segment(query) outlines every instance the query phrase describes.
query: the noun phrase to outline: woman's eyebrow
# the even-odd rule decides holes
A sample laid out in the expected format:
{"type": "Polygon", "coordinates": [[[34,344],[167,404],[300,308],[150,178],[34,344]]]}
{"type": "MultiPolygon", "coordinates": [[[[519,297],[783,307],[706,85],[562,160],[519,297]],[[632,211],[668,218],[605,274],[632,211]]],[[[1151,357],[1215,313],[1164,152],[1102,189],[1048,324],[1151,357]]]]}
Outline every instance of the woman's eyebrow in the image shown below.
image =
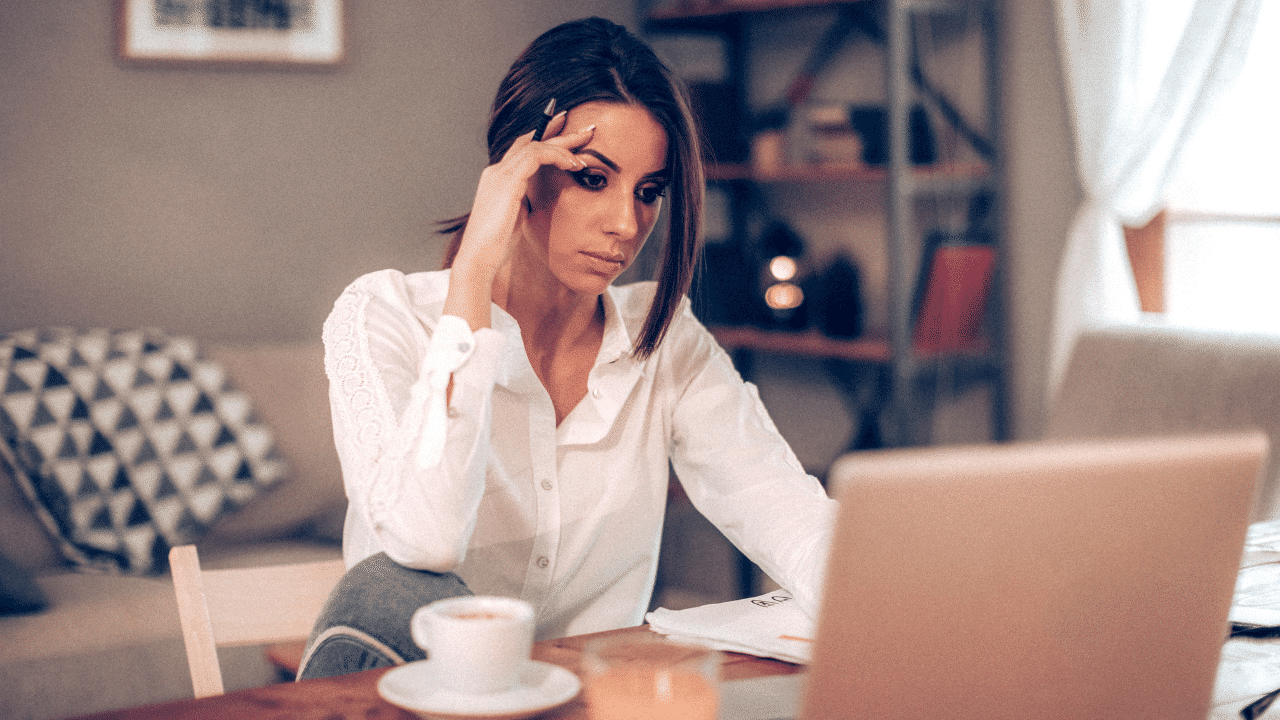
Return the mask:
{"type": "MultiPolygon", "coordinates": [[[[596,150],[587,148],[578,150],[576,154],[585,154],[590,155],[596,158],[614,172],[620,172],[619,166],[608,157],[596,150]]],[[[649,174],[645,177],[650,177],[670,179],[671,174],[668,168],[665,168],[649,174]]]]}
{"type": "Polygon", "coordinates": [[[616,172],[620,171],[617,164],[606,156],[599,152],[593,149],[583,149],[578,151],[579,154],[588,154],[598,159],[610,169],[616,172]]]}

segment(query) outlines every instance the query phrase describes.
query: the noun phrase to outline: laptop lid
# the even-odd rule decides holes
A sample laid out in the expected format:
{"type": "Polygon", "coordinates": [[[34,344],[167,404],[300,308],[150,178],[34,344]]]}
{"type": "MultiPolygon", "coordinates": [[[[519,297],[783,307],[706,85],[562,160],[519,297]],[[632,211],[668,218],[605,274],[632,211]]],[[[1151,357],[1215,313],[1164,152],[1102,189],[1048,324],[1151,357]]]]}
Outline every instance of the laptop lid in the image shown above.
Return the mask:
{"type": "Polygon", "coordinates": [[[1268,442],[1262,434],[1227,435],[858,452],[841,459],[832,469],[830,484],[841,505],[801,718],[1064,718],[1071,719],[1206,718],[1243,543],[1268,442]]]}

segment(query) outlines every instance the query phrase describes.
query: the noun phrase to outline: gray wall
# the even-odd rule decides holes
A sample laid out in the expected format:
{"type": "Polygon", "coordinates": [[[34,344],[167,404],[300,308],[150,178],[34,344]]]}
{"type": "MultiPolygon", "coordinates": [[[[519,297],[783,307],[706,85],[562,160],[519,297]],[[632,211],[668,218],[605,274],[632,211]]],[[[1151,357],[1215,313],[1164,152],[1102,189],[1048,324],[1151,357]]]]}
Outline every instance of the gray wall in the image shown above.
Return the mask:
{"type": "Polygon", "coordinates": [[[0,2],[0,330],[44,324],[129,326],[149,324],[210,339],[315,338],[330,306],[345,285],[363,272],[380,268],[435,269],[441,246],[432,223],[466,211],[484,159],[483,130],[496,84],[519,51],[541,31],[563,20],[597,13],[633,26],[633,0],[560,0],[538,3],[393,0],[347,0],[349,56],[345,66],[328,71],[169,69],[126,67],[114,60],[114,2],[0,2]]]}
{"type": "MultiPolygon", "coordinates": [[[[442,241],[432,233],[434,221],[466,211],[484,156],[482,131],[495,85],[515,55],[536,33],[564,19],[597,13],[636,27],[633,0],[486,3],[348,0],[348,60],[344,66],[330,71],[167,69],[125,67],[113,58],[113,1],[87,2],[0,2],[0,331],[43,324],[130,326],[148,324],[204,338],[234,340],[315,338],[333,300],[346,284],[365,271],[394,266],[407,271],[437,267],[442,241]]],[[[1009,189],[1006,213],[1015,429],[1020,437],[1037,437],[1044,418],[1043,381],[1054,275],[1072,211],[1078,198],[1049,0],[1008,0],[1003,11],[1005,136],[1009,189]]],[[[760,381],[781,426],[808,464],[838,449],[844,429],[819,422],[809,405],[791,407],[765,376],[760,381]]]]}

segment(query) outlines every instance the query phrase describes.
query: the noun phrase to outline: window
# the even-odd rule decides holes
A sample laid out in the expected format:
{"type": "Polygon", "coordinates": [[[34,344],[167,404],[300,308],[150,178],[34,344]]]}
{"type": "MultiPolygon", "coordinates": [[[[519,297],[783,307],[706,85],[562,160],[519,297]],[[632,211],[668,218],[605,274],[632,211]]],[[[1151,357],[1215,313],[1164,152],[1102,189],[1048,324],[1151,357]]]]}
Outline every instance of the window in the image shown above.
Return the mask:
{"type": "Polygon", "coordinates": [[[1262,7],[1248,58],[1237,82],[1189,142],[1186,152],[1169,188],[1164,241],[1164,304],[1168,322],[1206,328],[1280,334],[1280,132],[1280,96],[1275,91],[1274,70],[1280,66],[1280,3],[1266,2],[1262,7]]]}

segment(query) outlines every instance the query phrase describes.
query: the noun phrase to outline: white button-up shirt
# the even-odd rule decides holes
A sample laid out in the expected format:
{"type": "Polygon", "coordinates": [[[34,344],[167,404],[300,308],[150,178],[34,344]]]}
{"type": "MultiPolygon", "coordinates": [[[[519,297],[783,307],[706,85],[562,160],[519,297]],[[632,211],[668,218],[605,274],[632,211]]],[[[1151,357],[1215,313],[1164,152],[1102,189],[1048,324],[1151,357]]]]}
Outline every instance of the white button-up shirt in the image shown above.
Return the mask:
{"type": "Polygon", "coordinates": [[[602,345],[588,380],[588,393],[557,427],[552,401],[531,367],[515,319],[494,305],[491,328],[473,332],[461,318],[441,315],[449,280],[449,271],[405,275],[391,269],[360,277],[339,297],[323,329],[334,427],[349,502],[343,552],[349,566],[381,550],[405,566],[441,572],[454,570],[474,592],[524,598],[536,607],[539,639],[641,624],[654,584],[671,467],[696,507],[768,575],[794,594],[807,611],[815,612],[836,508],[816,479],[808,476],[769,418],[752,384],[743,382],[726,354],[683,302],[658,350],[642,361],[630,353],[654,294],[653,282],[610,288],[602,297],[606,322],[602,345]]]}

